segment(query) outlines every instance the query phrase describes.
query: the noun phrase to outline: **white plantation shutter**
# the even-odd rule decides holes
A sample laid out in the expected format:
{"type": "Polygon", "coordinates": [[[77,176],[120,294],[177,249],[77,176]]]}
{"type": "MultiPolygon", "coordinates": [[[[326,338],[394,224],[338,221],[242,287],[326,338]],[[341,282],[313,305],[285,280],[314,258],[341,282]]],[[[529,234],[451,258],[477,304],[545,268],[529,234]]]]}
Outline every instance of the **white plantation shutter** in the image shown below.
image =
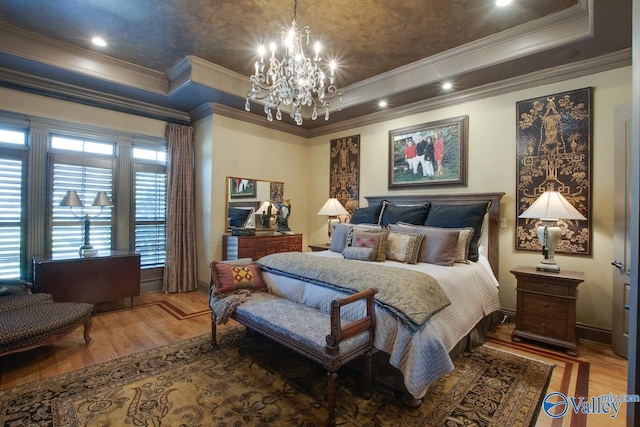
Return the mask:
{"type": "Polygon", "coordinates": [[[70,256],[76,256],[84,240],[83,216],[86,212],[90,217],[90,243],[97,251],[110,251],[112,242],[111,207],[100,208],[91,206],[98,192],[104,190],[112,201],[113,199],[112,190],[113,168],[111,160],[83,159],[75,160],[60,160],[54,159],[53,167],[51,252],[55,257],[70,256]],[[58,205],[68,190],[76,190],[85,208],[60,206],[58,205]]]}
{"type": "Polygon", "coordinates": [[[141,268],[152,268],[163,267],[165,262],[165,235],[166,227],[165,223],[166,213],[166,172],[163,166],[137,164],[134,169],[135,175],[134,191],[135,195],[135,251],[141,254],[141,268]]]}
{"type": "Polygon", "coordinates": [[[0,278],[4,279],[21,277],[20,271],[22,247],[22,241],[21,236],[22,232],[23,192],[23,161],[20,156],[12,156],[4,155],[0,151],[0,278]]]}

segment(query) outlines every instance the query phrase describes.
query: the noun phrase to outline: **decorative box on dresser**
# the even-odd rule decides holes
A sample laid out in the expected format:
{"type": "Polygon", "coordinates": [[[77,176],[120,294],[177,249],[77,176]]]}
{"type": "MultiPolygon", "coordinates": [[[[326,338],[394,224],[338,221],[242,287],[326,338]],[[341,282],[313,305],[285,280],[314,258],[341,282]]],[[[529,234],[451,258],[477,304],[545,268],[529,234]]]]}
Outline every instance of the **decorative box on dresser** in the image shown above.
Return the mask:
{"type": "Polygon", "coordinates": [[[241,236],[223,235],[223,256],[226,260],[230,260],[242,258],[250,258],[255,261],[265,255],[282,252],[302,251],[302,234],[291,234],[270,233],[266,234],[257,234],[254,236],[241,236]]]}
{"type": "Polygon", "coordinates": [[[576,333],[576,303],[578,295],[578,285],[585,280],[583,272],[568,271],[554,272],[538,271],[535,267],[519,266],[511,270],[517,280],[517,290],[516,326],[512,334],[512,340],[518,342],[522,339],[528,339],[566,348],[569,355],[577,356],[578,340],[576,333]]]}

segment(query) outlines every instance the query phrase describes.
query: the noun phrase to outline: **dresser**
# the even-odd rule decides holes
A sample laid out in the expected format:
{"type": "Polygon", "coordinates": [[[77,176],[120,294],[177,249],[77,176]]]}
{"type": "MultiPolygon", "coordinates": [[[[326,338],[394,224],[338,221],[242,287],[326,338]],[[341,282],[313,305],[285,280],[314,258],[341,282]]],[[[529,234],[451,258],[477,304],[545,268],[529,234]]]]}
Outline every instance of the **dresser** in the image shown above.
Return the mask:
{"type": "Polygon", "coordinates": [[[565,348],[569,355],[577,356],[578,342],[576,331],[576,303],[578,296],[578,285],[585,280],[582,272],[569,271],[553,272],[537,271],[535,267],[520,266],[510,270],[517,280],[517,293],[516,326],[512,334],[512,340],[518,342],[525,338],[565,348]]]}
{"type": "Polygon", "coordinates": [[[243,258],[250,258],[256,260],[266,255],[276,253],[283,252],[302,251],[302,234],[283,234],[270,232],[265,234],[257,234],[254,236],[241,236],[223,235],[223,257],[228,260],[243,258]]]}
{"type": "Polygon", "coordinates": [[[140,254],[124,251],[100,251],[97,256],[84,258],[78,256],[66,257],[34,256],[32,264],[33,268],[33,282],[35,291],[51,294],[55,302],[69,301],[90,303],[94,304],[115,301],[126,298],[130,298],[130,305],[133,306],[133,296],[140,296],[140,254]]]}

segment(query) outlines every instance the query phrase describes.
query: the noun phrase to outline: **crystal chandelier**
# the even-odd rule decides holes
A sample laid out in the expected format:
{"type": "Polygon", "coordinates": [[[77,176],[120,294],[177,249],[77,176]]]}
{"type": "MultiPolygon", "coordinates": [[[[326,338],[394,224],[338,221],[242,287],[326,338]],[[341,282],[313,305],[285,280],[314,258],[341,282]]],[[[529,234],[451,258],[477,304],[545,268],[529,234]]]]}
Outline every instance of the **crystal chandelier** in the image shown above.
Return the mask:
{"type": "Polygon", "coordinates": [[[301,110],[303,106],[313,107],[311,119],[316,120],[319,109],[325,109],[325,120],[329,119],[329,99],[333,99],[337,93],[340,98],[339,111],[342,106],[342,91],[337,89],[335,85],[335,77],[336,61],[330,61],[328,72],[321,68],[320,43],[315,41],[313,54],[309,55],[304,50],[309,44],[310,27],[306,26],[301,29],[297,27],[296,18],[297,0],[295,0],[291,28],[282,28],[281,37],[281,47],[274,42],[269,43],[270,57],[265,61],[266,48],[261,45],[258,50],[259,58],[255,65],[255,73],[250,77],[251,89],[247,94],[245,107],[246,111],[250,111],[249,97],[255,100],[264,100],[264,111],[268,120],[273,121],[273,109],[277,120],[282,120],[281,104],[290,105],[292,110],[290,115],[297,125],[301,125],[303,121],[301,110]],[[276,58],[276,54],[282,55],[281,59],[276,58]]]}

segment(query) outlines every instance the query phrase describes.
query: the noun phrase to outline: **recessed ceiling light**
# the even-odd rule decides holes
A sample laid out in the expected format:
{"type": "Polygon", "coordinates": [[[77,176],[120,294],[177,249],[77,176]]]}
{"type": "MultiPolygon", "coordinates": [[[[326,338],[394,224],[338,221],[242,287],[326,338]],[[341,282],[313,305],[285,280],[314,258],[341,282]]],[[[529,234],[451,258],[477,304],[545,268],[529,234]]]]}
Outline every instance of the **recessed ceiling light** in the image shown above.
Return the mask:
{"type": "Polygon", "coordinates": [[[445,82],[442,84],[442,88],[445,90],[448,90],[452,88],[453,86],[451,82],[445,82]]]}
{"type": "Polygon", "coordinates": [[[94,36],[91,40],[94,45],[101,47],[106,47],[107,45],[107,43],[103,38],[98,36],[94,36]]]}
{"type": "Polygon", "coordinates": [[[503,7],[508,5],[513,2],[511,1],[513,0],[496,0],[495,5],[499,7],[503,7]]]}
{"type": "Polygon", "coordinates": [[[388,102],[383,100],[381,102],[380,100],[378,104],[379,106],[380,107],[385,107],[389,104],[386,103],[388,102]]]}

